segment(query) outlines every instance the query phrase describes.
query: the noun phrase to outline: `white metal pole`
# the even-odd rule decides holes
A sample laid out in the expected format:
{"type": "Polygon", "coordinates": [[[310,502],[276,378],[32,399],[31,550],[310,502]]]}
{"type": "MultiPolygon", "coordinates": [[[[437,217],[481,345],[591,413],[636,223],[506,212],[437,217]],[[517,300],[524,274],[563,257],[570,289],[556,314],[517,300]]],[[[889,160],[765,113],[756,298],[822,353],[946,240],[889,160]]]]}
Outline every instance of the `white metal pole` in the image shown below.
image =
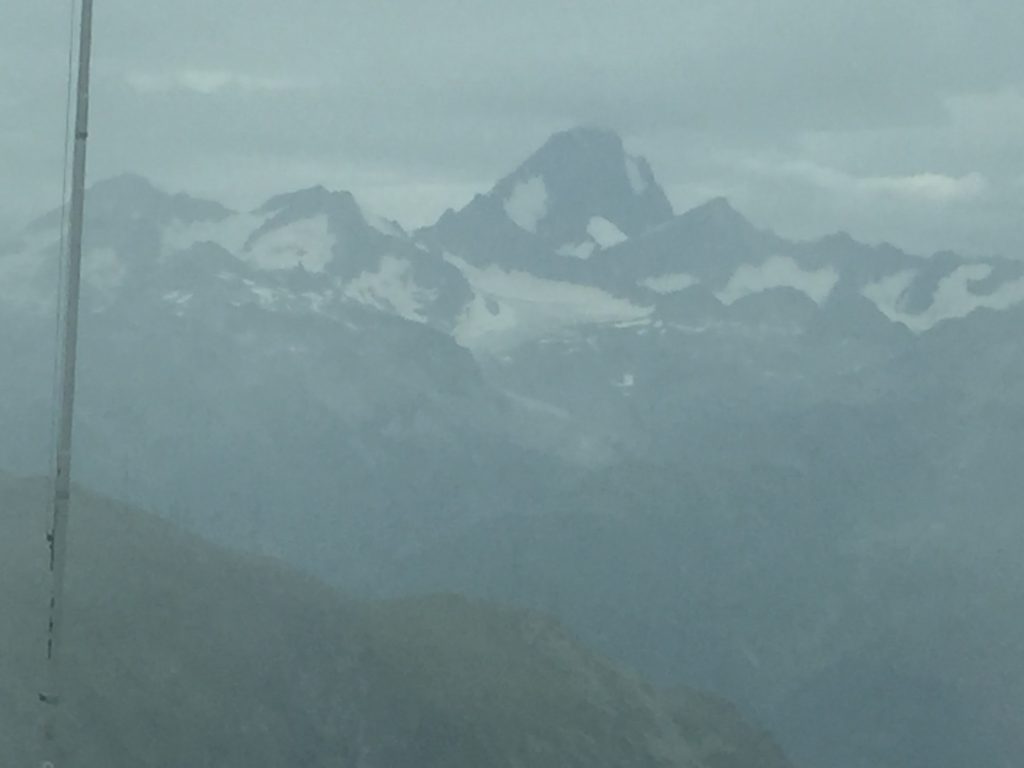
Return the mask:
{"type": "Polygon", "coordinates": [[[62,635],[64,591],[70,489],[72,433],[74,405],[85,188],[88,127],[93,0],[82,0],[73,163],[65,294],[58,299],[63,301],[63,327],[58,351],[59,365],[57,440],[52,480],[52,521],[47,533],[50,579],[49,621],[47,631],[45,685],[39,696],[44,708],[41,765],[45,768],[54,768],[63,757],[57,736],[58,714],[61,701],[60,668],[60,643],[62,635]]]}

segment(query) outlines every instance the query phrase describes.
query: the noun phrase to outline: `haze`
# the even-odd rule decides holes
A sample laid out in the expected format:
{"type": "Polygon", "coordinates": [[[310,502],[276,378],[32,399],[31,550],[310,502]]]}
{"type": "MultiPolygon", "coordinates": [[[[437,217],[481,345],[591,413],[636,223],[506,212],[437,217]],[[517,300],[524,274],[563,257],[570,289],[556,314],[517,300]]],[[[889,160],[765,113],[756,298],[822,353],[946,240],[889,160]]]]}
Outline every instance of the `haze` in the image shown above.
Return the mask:
{"type": "Polygon", "coordinates": [[[0,1],[0,634],[0,766],[30,764],[45,648],[61,658],[58,740],[83,768],[387,766],[391,768],[1010,768],[1024,753],[1024,515],[1023,224],[1024,93],[1019,3],[572,3],[97,0],[93,105],[80,282],[68,277],[60,196],[69,3],[0,1]],[[81,287],[76,370],[66,641],[47,620],[47,572],[61,573],[61,536],[50,534],[54,436],[55,317],[81,287]]]}
{"type": "MultiPolygon", "coordinates": [[[[305,2],[104,0],[97,11],[94,143],[91,167],[94,179],[130,169],[169,187],[215,197],[237,207],[252,207],[272,192],[319,183],[353,191],[370,206],[411,226],[431,223],[447,206],[459,207],[558,129],[595,123],[622,133],[633,150],[648,155],[678,210],[723,194],[760,224],[799,238],[843,229],[868,242],[887,241],[922,254],[949,247],[971,255],[1019,256],[1024,198],[1024,54],[1019,43],[1024,7],[1016,2],[909,2],[611,2],[548,3],[538,0],[498,3],[396,0],[368,3],[309,0],[305,2]]],[[[6,181],[0,202],[6,232],[53,205],[59,196],[66,25],[63,4],[0,1],[0,149],[6,181]]]]}

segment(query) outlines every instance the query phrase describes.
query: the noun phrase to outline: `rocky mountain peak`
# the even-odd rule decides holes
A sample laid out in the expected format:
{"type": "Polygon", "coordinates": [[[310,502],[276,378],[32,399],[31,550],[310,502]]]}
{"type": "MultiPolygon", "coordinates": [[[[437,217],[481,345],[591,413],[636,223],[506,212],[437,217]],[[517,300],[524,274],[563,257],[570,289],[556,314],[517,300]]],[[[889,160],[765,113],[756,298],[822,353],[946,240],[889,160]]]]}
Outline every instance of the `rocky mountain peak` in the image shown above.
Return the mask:
{"type": "MultiPolygon", "coordinates": [[[[534,233],[555,247],[585,240],[588,236],[602,246],[607,238],[593,236],[594,221],[599,220],[612,225],[625,237],[637,235],[671,218],[672,208],[664,192],[657,182],[645,159],[628,155],[620,136],[610,131],[587,126],[555,134],[511,174],[500,181],[491,193],[491,197],[501,203],[510,219],[521,228],[534,233]]],[[[607,224],[596,225],[610,231],[607,224]]]]}
{"type": "Polygon", "coordinates": [[[232,214],[231,210],[217,202],[193,197],[184,193],[171,194],[163,190],[142,175],[126,173],[96,183],[91,187],[88,197],[88,212],[90,216],[102,218],[145,218],[164,223],[176,220],[183,223],[190,223],[223,220],[232,214]]]}

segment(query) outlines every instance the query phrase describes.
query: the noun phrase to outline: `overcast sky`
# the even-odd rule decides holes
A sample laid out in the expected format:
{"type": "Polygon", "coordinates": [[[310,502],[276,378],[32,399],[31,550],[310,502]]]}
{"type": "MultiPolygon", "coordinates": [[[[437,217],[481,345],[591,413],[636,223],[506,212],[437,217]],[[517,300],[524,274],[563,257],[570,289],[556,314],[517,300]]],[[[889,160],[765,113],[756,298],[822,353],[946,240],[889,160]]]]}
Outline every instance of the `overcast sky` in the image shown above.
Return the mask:
{"type": "MultiPolygon", "coordinates": [[[[1024,4],[1018,0],[712,0],[514,0],[97,0],[91,169],[93,179],[132,169],[169,189],[211,196],[235,206],[252,206],[270,194],[316,183],[351,190],[372,208],[412,225],[429,222],[447,206],[459,206],[511,169],[556,130],[585,122],[616,129],[631,149],[646,156],[679,210],[723,193],[755,222],[789,235],[810,236],[842,229],[868,241],[887,240],[920,253],[944,248],[1024,257],[1024,4]]],[[[60,187],[68,0],[0,0],[0,226],[23,220],[57,201],[60,187]]]]}

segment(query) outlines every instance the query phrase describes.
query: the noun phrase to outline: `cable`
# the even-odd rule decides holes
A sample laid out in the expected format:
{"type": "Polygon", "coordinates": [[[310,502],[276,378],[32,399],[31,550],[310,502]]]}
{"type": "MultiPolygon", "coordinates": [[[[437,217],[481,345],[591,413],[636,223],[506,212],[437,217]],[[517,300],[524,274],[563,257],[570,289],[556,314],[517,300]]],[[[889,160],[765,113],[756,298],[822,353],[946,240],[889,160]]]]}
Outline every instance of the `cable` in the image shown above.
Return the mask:
{"type": "MultiPolygon", "coordinates": [[[[75,68],[77,0],[70,0],[68,54],[59,242],[58,247],[58,290],[56,299],[55,360],[52,395],[51,444],[53,517],[46,530],[46,543],[49,551],[51,590],[46,646],[47,670],[39,698],[43,705],[40,738],[42,768],[54,768],[59,746],[56,739],[57,711],[60,693],[58,684],[57,651],[61,621],[67,503],[68,490],[67,481],[61,474],[62,440],[65,419],[57,413],[63,410],[64,369],[75,358],[67,352],[68,341],[75,338],[65,327],[67,321],[75,319],[63,308],[75,287],[76,275],[70,251],[77,246],[80,253],[80,237],[76,244],[69,228],[82,223],[73,209],[69,218],[68,173],[72,131],[71,124],[75,68]]],[[[89,50],[85,36],[88,30],[85,11],[91,11],[91,0],[84,0],[81,32],[82,38],[77,50],[81,59],[89,50]]],[[[89,74],[79,61],[79,79],[89,74]]],[[[79,147],[75,146],[75,158],[77,162],[79,147]]]]}
{"type": "Polygon", "coordinates": [[[59,382],[59,372],[62,362],[60,353],[63,324],[63,295],[65,287],[65,281],[67,238],[68,187],[71,147],[71,132],[74,83],[74,61],[76,49],[77,9],[79,0],[71,0],[69,7],[68,32],[68,55],[66,69],[65,115],[59,235],[59,242],[57,256],[57,287],[55,317],[54,347],[55,351],[52,378],[50,440],[50,464],[54,465],[57,439],[57,410],[59,382]]]}

